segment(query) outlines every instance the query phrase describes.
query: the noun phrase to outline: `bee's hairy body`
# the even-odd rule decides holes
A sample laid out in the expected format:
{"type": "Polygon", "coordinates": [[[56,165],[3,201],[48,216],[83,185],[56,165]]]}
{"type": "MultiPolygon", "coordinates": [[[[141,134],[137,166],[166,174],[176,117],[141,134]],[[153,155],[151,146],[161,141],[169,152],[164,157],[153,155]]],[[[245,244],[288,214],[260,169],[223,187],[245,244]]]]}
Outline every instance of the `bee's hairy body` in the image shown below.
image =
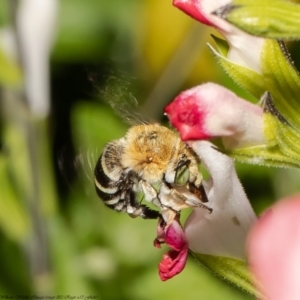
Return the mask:
{"type": "Polygon", "coordinates": [[[102,199],[107,206],[117,211],[125,212],[134,217],[139,216],[146,218],[157,218],[160,213],[147,207],[136,200],[136,192],[142,192],[145,196],[145,200],[151,202],[161,208],[167,207],[175,211],[178,211],[185,207],[192,206],[206,206],[200,203],[207,201],[206,195],[202,185],[202,176],[198,169],[199,159],[190,147],[181,141],[179,137],[171,130],[158,124],[145,124],[131,127],[123,138],[111,142],[106,145],[95,167],[95,185],[98,196],[102,199]],[[182,167],[188,170],[188,178],[184,184],[191,193],[196,196],[199,200],[190,200],[176,190],[176,179],[177,173],[182,167]],[[153,187],[158,184],[160,186],[158,190],[153,187]],[[167,200],[171,198],[166,195],[171,195],[173,201],[167,200]]]}

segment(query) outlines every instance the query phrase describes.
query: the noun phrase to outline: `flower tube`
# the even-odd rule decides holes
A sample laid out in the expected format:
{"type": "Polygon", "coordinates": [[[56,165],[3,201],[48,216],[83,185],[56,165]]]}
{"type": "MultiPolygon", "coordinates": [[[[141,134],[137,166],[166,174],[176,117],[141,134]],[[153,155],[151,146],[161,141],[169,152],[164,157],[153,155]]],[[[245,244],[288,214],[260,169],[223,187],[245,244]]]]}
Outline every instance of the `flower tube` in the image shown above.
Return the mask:
{"type": "Polygon", "coordinates": [[[195,208],[187,220],[184,228],[185,234],[191,250],[198,253],[236,258],[241,260],[245,259],[245,242],[248,232],[256,219],[255,214],[246,196],[242,186],[237,176],[232,159],[215,149],[211,143],[205,141],[197,142],[190,142],[191,146],[201,159],[203,164],[207,169],[211,177],[205,182],[205,186],[208,196],[210,205],[214,211],[210,214],[201,209],[195,208]]]}

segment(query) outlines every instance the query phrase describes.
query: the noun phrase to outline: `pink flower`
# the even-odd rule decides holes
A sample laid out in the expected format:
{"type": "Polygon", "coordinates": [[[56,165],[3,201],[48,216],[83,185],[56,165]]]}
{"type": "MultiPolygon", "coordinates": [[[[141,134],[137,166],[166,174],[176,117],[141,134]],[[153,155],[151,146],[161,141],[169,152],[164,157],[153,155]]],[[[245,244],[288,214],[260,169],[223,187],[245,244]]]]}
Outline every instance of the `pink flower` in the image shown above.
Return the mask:
{"type": "Polygon", "coordinates": [[[260,62],[260,58],[264,39],[262,38],[252,36],[242,31],[221,18],[216,12],[223,7],[231,4],[232,0],[173,0],[173,5],[180,9],[198,21],[209,26],[215,27],[226,39],[230,47],[229,51],[227,55],[227,59],[235,63],[259,72],[261,71],[260,62]]]}
{"type": "Polygon", "coordinates": [[[187,260],[188,254],[188,244],[186,239],[182,228],[179,222],[179,218],[176,218],[169,226],[160,218],[157,229],[157,237],[154,241],[154,244],[158,249],[162,243],[165,243],[172,249],[163,255],[163,258],[159,265],[159,275],[162,281],[165,281],[173,277],[179,273],[184,269],[187,260]]]}
{"type": "Polygon", "coordinates": [[[180,133],[182,140],[193,140],[210,139],[222,136],[224,145],[227,149],[266,144],[263,129],[263,109],[257,105],[252,104],[238,97],[230,91],[214,83],[208,83],[190,89],[181,93],[164,109],[169,118],[171,123],[180,133]]]}
{"type": "Polygon", "coordinates": [[[260,284],[259,288],[266,299],[275,300],[296,300],[300,299],[300,224],[300,195],[296,195],[285,199],[277,203],[260,218],[250,233],[248,241],[248,255],[250,268],[260,284]]]}

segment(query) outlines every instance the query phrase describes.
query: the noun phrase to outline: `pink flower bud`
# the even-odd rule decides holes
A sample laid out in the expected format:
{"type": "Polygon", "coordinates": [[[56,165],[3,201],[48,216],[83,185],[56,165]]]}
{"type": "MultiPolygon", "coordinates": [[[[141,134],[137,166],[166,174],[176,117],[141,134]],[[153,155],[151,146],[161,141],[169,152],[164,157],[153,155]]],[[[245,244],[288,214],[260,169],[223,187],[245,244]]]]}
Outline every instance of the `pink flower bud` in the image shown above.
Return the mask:
{"type": "Polygon", "coordinates": [[[262,108],[238,97],[235,94],[223,87],[213,83],[208,83],[193,88],[183,92],[171,103],[164,109],[169,118],[172,125],[179,131],[180,135],[183,140],[196,140],[209,139],[217,137],[223,137],[223,143],[226,148],[234,148],[264,144],[265,142],[263,131],[263,112],[262,108]]]}

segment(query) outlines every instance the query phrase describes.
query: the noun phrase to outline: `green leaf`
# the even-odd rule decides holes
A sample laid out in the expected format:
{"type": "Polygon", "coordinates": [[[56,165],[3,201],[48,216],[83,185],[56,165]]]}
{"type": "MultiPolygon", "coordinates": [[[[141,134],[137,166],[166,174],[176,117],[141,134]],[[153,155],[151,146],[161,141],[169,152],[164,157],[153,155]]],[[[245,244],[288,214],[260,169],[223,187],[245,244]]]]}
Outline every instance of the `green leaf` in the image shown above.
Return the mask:
{"type": "Polygon", "coordinates": [[[240,0],[234,0],[229,7],[228,5],[223,11],[218,11],[222,16],[224,18],[229,22],[243,30],[251,34],[267,38],[282,39],[298,39],[300,36],[300,5],[288,1],[278,0],[265,0],[261,1],[255,0],[250,1],[240,0]]]}
{"type": "Polygon", "coordinates": [[[206,267],[212,272],[219,276],[223,279],[253,295],[259,298],[259,294],[253,285],[253,281],[249,272],[247,266],[245,262],[237,259],[225,257],[221,257],[197,253],[193,253],[194,258],[200,263],[206,267]]]}

